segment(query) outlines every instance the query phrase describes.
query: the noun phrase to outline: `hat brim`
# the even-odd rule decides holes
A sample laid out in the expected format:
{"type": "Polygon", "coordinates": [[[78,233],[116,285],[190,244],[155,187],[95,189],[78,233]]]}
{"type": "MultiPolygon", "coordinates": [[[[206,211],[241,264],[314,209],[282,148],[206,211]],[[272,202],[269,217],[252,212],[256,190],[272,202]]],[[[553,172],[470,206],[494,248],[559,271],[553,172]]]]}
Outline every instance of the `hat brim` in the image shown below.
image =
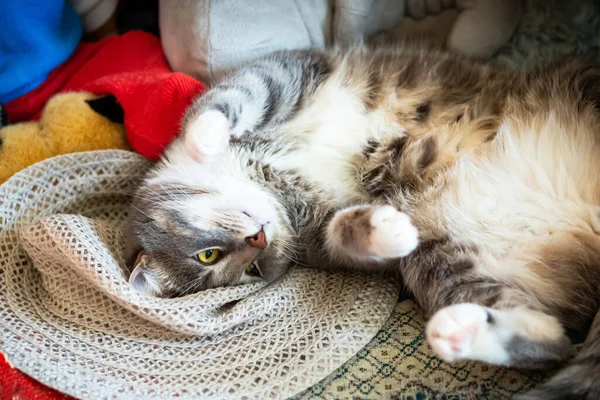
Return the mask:
{"type": "Polygon", "coordinates": [[[80,398],[164,398],[176,395],[181,398],[286,398],[316,383],[345,362],[373,338],[392,312],[398,296],[399,284],[376,276],[322,272],[314,269],[295,269],[284,278],[267,287],[252,285],[216,289],[176,299],[156,299],[137,294],[128,284],[121,248],[123,234],[119,226],[127,214],[129,195],[150,163],[135,153],[110,150],[65,155],[46,160],[18,173],[0,187],[0,311],[0,349],[15,367],[51,387],[80,398]]]}

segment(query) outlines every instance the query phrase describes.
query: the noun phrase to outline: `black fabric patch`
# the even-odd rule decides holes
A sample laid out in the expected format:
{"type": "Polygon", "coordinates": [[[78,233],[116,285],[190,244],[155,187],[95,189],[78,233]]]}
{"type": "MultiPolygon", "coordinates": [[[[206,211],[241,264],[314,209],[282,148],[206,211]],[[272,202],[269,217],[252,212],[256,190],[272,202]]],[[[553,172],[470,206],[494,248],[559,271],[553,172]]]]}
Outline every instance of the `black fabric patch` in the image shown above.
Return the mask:
{"type": "Polygon", "coordinates": [[[116,25],[120,34],[135,30],[140,30],[151,34],[160,38],[159,19],[159,0],[130,0],[119,2],[115,13],[116,25]]]}
{"type": "Polygon", "coordinates": [[[107,118],[111,121],[117,123],[124,124],[124,111],[122,107],[114,95],[107,95],[98,98],[86,101],[94,111],[103,116],[107,118]]]}
{"type": "MultiPolygon", "coordinates": [[[[0,128],[1,128],[9,124],[8,115],[2,103],[0,103],[0,128]]],[[[1,145],[1,140],[0,143],[1,145]]]]}

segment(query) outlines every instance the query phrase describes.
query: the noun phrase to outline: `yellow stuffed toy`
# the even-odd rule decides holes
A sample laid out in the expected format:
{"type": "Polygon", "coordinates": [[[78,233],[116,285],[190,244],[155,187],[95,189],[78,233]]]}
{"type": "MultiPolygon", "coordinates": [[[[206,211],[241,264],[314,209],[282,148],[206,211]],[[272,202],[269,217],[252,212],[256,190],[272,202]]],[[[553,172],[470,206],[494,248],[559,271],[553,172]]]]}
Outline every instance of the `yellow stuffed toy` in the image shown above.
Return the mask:
{"type": "Polygon", "coordinates": [[[43,111],[39,121],[25,122],[14,124],[10,124],[0,129],[0,185],[15,173],[35,163],[51,157],[63,154],[86,151],[108,149],[130,149],[125,133],[125,129],[122,123],[122,110],[112,95],[100,97],[86,92],[58,93],[48,101],[43,111]]]}

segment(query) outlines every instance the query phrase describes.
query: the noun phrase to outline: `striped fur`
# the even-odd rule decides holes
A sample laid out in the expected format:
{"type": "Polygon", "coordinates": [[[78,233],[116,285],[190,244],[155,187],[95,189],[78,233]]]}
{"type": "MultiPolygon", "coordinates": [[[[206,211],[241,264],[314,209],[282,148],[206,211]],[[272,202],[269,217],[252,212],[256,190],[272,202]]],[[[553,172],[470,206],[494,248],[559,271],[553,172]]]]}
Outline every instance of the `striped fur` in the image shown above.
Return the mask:
{"type": "MultiPolygon", "coordinates": [[[[430,318],[426,334],[436,354],[448,361],[468,359],[525,368],[544,368],[567,360],[570,346],[563,329],[587,330],[598,311],[600,276],[600,70],[575,61],[545,66],[524,75],[440,52],[415,49],[356,49],[344,52],[280,52],[258,60],[240,69],[199,99],[185,114],[181,136],[172,143],[139,190],[129,226],[132,234],[131,258],[142,248],[147,256],[139,267],[151,293],[164,296],[180,295],[211,287],[249,282],[244,265],[258,260],[265,280],[277,279],[292,263],[327,268],[352,268],[398,272],[430,318]],[[213,243],[220,246],[226,255],[215,265],[198,265],[193,255],[213,243]],[[259,253],[248,247],[248,240],[264,227],[269,246],[259,253]]],[[[525,398],[545,398],[553,390],[565,397],[597,394],[600,384],[592,379],[600,364],[599,330],[596,322],[583,352],[558,377],[525,398]]]]}

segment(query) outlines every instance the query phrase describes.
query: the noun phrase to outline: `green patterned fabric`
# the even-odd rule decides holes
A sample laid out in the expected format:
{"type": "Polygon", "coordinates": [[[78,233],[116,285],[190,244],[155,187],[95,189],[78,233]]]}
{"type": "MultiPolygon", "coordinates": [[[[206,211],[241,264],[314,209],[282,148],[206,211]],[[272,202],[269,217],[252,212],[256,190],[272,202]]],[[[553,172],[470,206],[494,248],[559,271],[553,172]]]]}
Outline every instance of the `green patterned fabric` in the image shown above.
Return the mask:
{"type": "Polygon", "coordinates": [[[551,372],[522,372],[512,369],[497,367],[477,362],[465,362],[453,364],[444,363],[434,355],[424,336],[425,319],[420,309],[410,300],[398,303],[390,318],[372,341],[351,359],[322,381],[293,398],[293,400],[322,399],[397,399],[401,400],[450,399],[508,399],[514,394],[531,388],[545,379],[551,372]]]}

